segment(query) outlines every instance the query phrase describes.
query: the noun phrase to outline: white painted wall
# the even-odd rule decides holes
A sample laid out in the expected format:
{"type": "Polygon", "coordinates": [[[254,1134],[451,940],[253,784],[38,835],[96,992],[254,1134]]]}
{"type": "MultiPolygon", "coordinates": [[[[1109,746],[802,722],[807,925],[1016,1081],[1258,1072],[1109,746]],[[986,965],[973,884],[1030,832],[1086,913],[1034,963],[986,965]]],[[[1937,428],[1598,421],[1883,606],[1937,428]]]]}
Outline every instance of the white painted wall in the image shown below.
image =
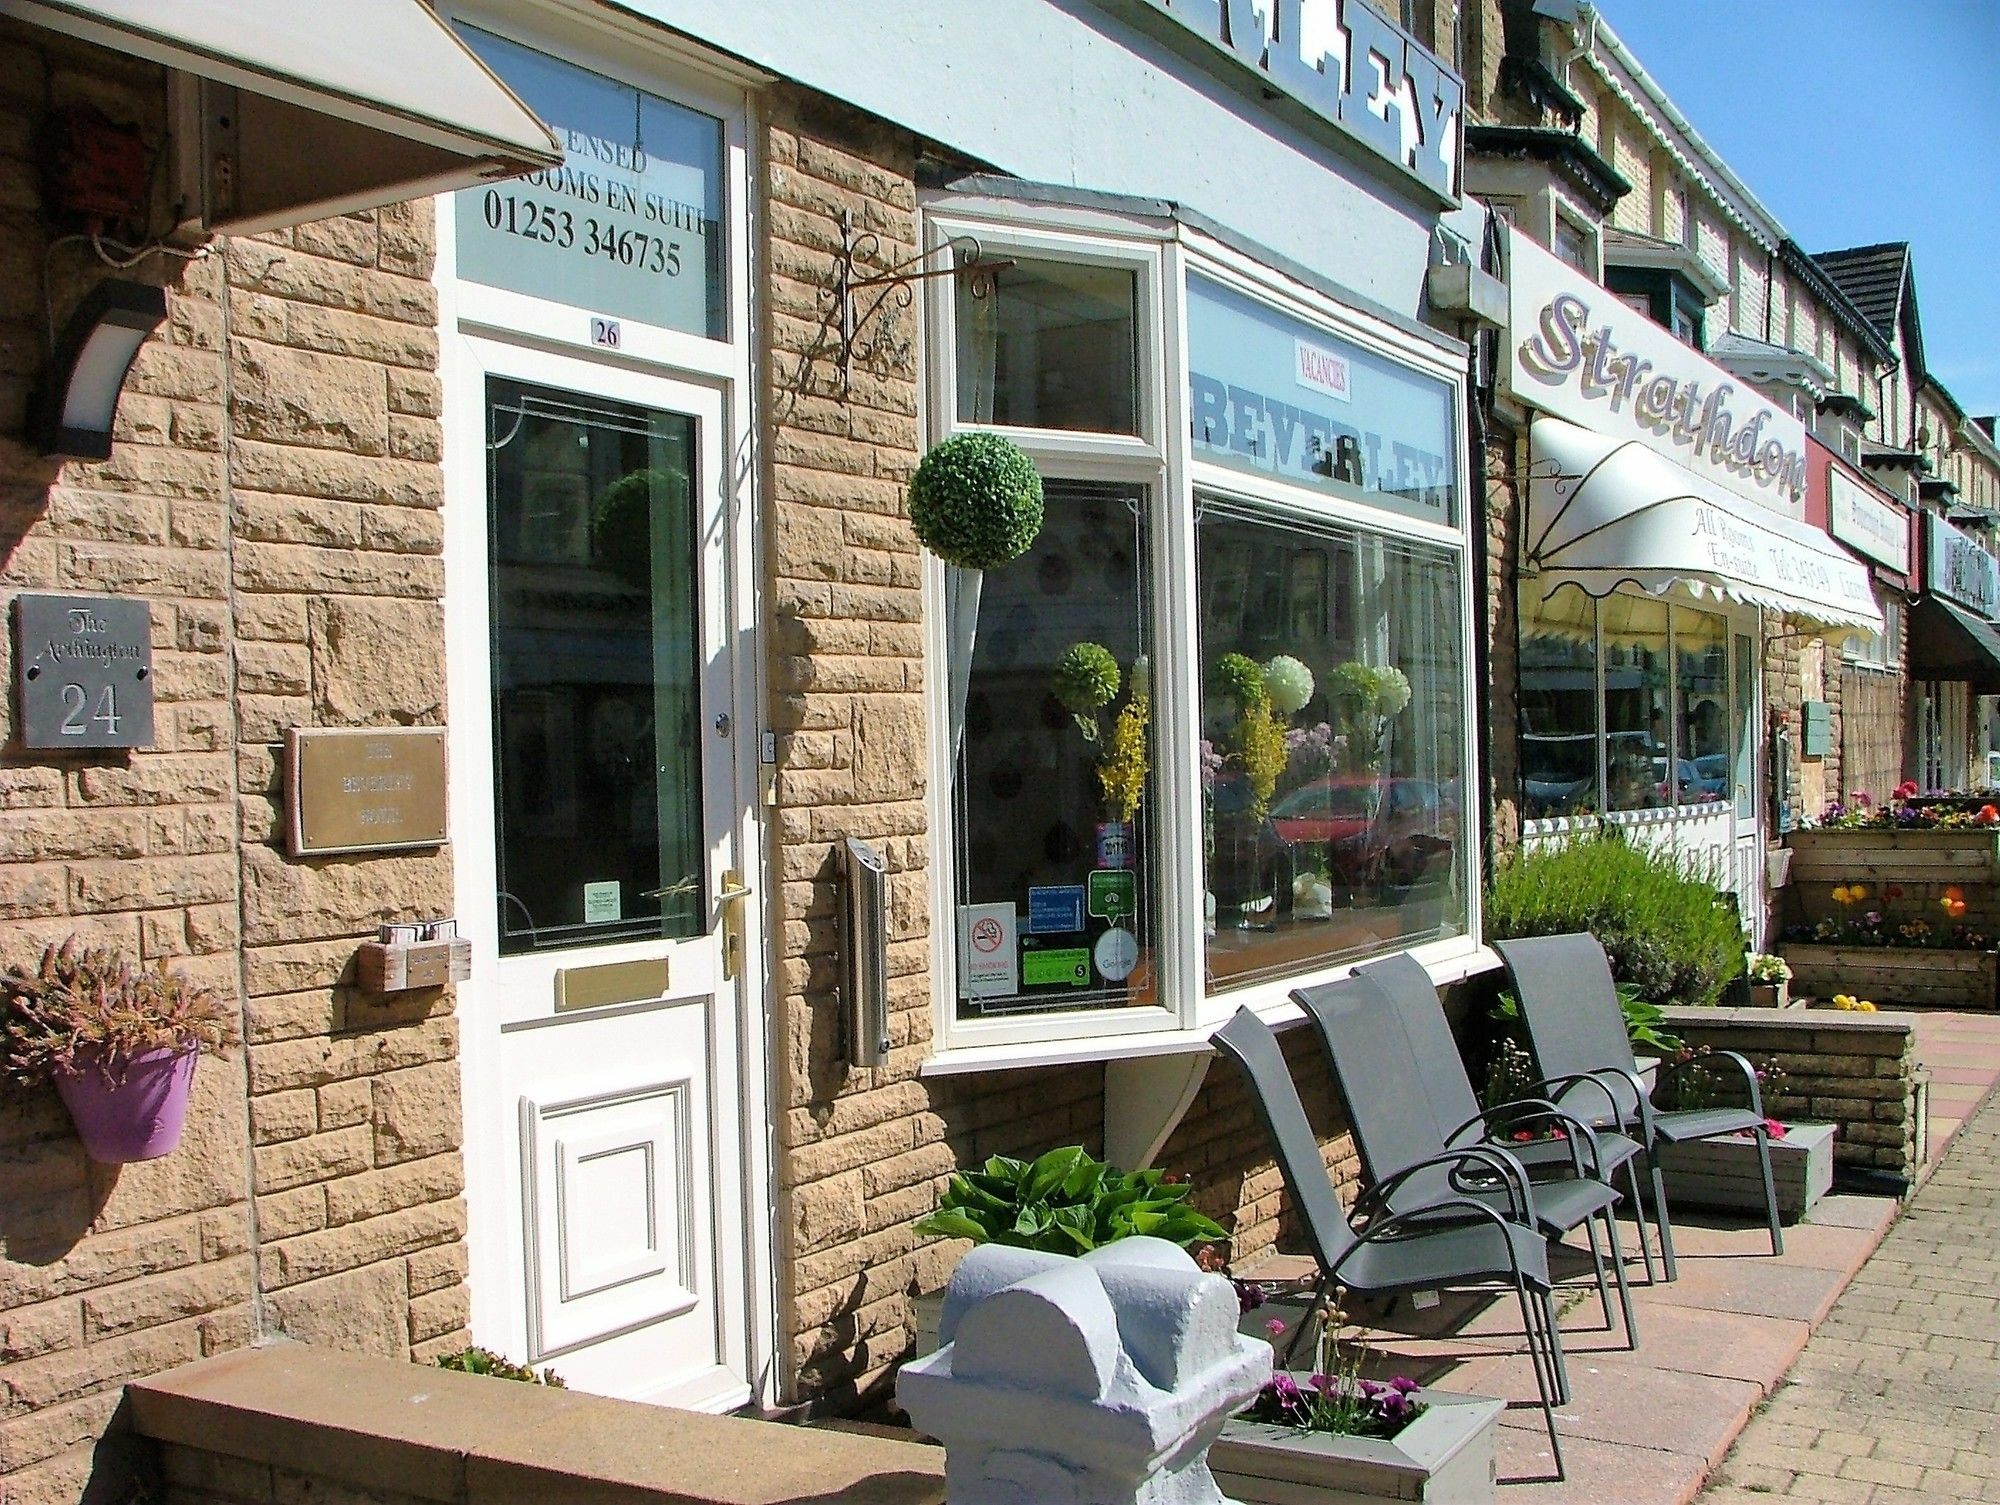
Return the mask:
{"type": "Polygon", "coordinates": [[[1176,201],[1380,304],[1414,317],[1418,309],[1434,215],[1337,148],[1312,139],[1088,0],[624,0],[630,9],[781,76],[806,84],[1026,180],[1176,201]]]}

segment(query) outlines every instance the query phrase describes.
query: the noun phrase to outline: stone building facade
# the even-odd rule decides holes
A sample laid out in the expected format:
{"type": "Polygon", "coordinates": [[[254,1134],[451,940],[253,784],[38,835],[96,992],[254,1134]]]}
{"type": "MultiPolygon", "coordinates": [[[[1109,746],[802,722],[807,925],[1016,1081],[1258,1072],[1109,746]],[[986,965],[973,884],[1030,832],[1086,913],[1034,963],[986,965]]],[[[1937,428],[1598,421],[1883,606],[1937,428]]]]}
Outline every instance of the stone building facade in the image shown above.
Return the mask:
{"type": "MultiPolygon", "coordinates": [[[[371,1002],[351,986],[354,949],[379,923],[448,909],[451,854],[294,860],[283,854],[278,764],[287,726],[433,724],[443,716],[437,343],[430,206],[422,203],[219,244],[194,259],[155,254],[122,274],[166,285],[169,317],[141,352],[120,405],[113,458],[97,464],[45,460],[24,439],[27,398],[56,322],[104,269],[43,205],[38,147],[55,113],[86,104],[139,129],[150,153],[163,144],[164,74],[160,68],[0,18],[0,236],[12,274],[0,280],[0,591],[100,594],[144,601],[151,614],[157,704],[153,746],[131,753],[49,755],[24,749],[11,694],[0,714],[0,950],[17,967],[70,934],[187,971],[237,1008],[245,1046],[198,1069],[187,1140],[170,1158],[112,1169],[87,1160],[52,1089],[0,1093],[0,1494],[26,1502],[73,1500],[120,1477],[120,1448],[99,1445],[126,1380],[273,1334],[423,1359],[467,1341],[454,1007],[448,989],[371,1002]]],[[[3,676],[15,680],[9,632],[3,676]]]]}

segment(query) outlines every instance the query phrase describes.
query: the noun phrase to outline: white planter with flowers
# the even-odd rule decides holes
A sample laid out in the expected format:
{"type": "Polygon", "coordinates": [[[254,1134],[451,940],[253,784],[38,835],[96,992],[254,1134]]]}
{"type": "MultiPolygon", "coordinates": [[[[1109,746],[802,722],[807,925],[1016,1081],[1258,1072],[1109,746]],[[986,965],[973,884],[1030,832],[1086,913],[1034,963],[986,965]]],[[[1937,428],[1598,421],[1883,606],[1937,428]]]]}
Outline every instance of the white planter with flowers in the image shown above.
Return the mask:
{"type": "MultiPolygon", "coordinates": [[[[1392,1437],[1341,1435],[1237,1417],[1227,1422],[1209,1453],[1210,1470],[1228,1497],[1245,1505],[1362,1505],[1383,1500],[1429,1502],[1433,1505],[1478,1505],[1495,1500],[1497,1483],[1497,1428],[1505,1403],[1489,1398],[1415,1388],[1406,1397],[1420,1413],[1392,1437]]],[[[1309,1375],[1288,1376],[1295,1388],[1311,1383],[1309,1375]]]]}

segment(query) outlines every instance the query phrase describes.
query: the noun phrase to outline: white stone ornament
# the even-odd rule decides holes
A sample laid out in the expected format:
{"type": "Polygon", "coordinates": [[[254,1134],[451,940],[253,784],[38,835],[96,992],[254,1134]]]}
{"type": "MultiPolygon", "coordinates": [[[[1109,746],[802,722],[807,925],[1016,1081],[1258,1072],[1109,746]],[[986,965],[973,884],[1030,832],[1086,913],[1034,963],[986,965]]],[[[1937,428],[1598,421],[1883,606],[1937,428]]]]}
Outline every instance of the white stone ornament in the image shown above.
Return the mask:
{"type": "Polygon", "coordinates": [[[1162,1240],[1132,1237],[1078,1258],[991,1245],[974,1248],[957,1267],[945,1299],[938,1352],[903,1366],[897,1397],[918,1428],[942,1441],[947,1452],[947,1501],[957,1505],[1226,1505],[1205,1461],[1208,1448],[1229,1416],[1260,1391],[1272,1371],[1272,1346],[1237,1332],[1238,1299],[1228,1279],[1200,1271],[1184,1250],[1162,1240]]]}

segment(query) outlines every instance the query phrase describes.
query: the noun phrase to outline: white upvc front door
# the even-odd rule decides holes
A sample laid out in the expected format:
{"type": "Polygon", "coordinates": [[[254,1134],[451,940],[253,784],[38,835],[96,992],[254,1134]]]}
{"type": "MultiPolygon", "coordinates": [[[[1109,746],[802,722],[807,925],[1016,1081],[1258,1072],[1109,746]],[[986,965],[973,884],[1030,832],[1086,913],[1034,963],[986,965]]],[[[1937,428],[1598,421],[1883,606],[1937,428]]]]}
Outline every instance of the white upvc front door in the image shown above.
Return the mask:
{"type": "Polygon", "coordinates": [[[752,1398],[770,1346],[756,1314],[767,1311],[768,1198],[763,1188],[761,1065],[753,1036],[760,941],[754,884],[752,663],[728,386],[496,338],[460,335],[449,362],[454,456],[446,542],[458,919],[474,945],[474,977],[461,988],[474,1339],[592,1392],[712,1410],[752,1398]]]}

